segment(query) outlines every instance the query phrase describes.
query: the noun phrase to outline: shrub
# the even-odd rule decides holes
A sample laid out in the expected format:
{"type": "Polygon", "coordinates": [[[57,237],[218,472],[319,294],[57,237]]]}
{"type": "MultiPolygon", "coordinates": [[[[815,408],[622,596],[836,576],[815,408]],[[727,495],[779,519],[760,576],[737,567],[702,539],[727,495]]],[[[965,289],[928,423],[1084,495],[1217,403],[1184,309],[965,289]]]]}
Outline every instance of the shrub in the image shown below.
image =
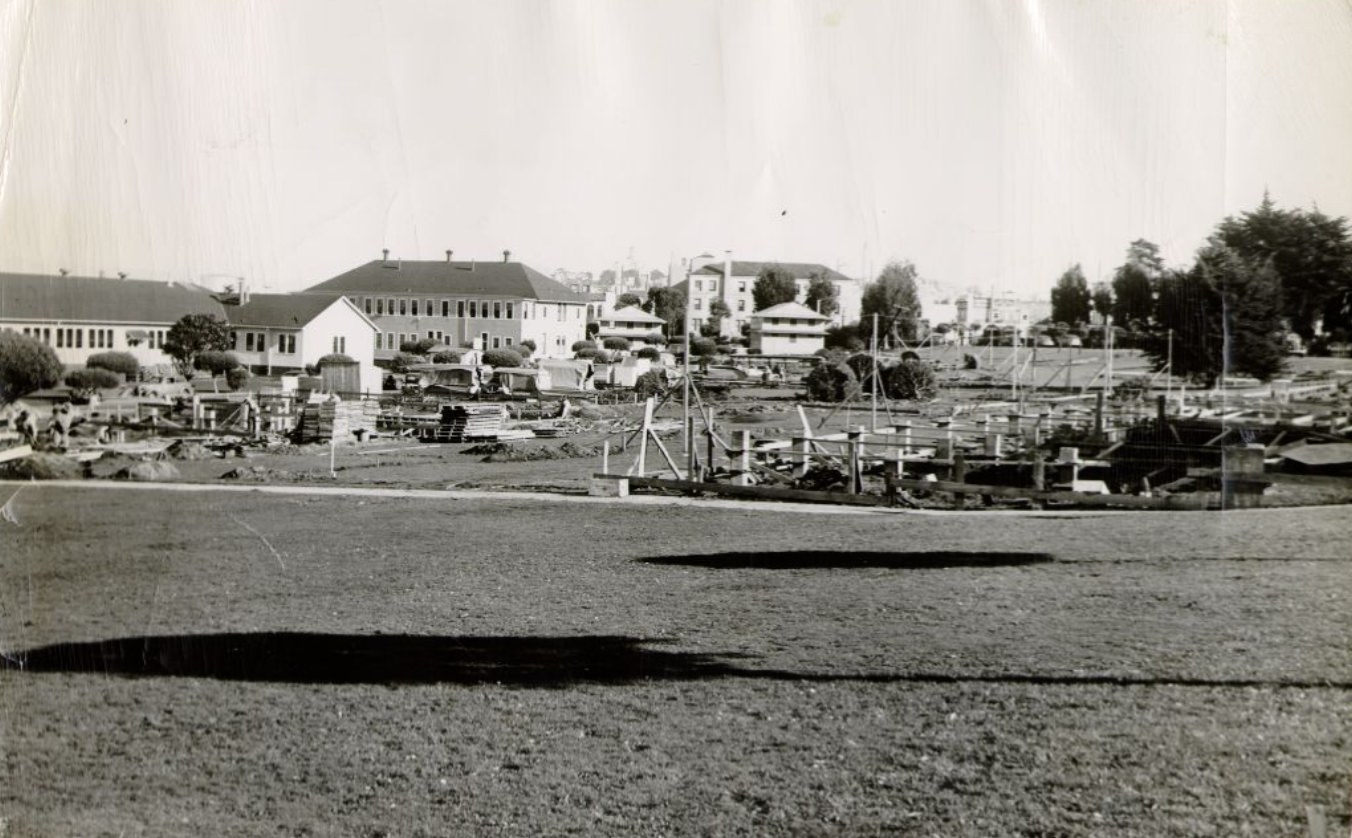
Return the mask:
{"type": "Polygon", "coordinates": [[[86,368],[72,371],[65,376],[64,383],[78,393],[86,395],[98,390],[116,387],[122,383],[122,378],[118,374],[106,369],[97,368],[91,369],[86,368]]]}
{"type": "Polygon", "coordinates": [[[615,351],[626,351],[630,349],[631,343],[627,338],[616,336],[604,338],[602,345],[605,349],[615,351]]]}
{"type": "Polygon", "coordinates": [[[658,332],[653,332],[644,335],[643,340],[651,346],[662,345],[667,343],[665,336],[658,332]]]}
{"type": "Polygon", "coordinates": [[[413,366],[422,363],[423,359],[419,356],[406,353],[399,353],[394,356],[390,363],[390,369],[396,373],[402,373],[406,372],[413,366]]]}
{"type": "Polygon", "coordinates": [[[523,357],[528,357],[534,354],[537,350],[537,345],[535,341],[531,339],[526,339],[519,341],[518,346],[523,357]]]}
{"type": "Polygon", "coordinates": [[[86,367],[90,369],[103,369],[114,373],[118,373],[129,379],[134,377],[139,373],[140,367],[139,361],[133,354],[125,352],[107,352],[90,355],[86,362],[86,367]]]}
{"type": "Polygon", "coordinates": [[[665,372],[661,370],[651,370],[637,377],[634,387],[635,394],[641,399],[663,395],[667,389],[667,380],[665,372]]]}
{"type": "Polygon", "coordinates": [[[462,356],[460,352],[453,350],[447,350],[435,353],[432,357],[432,362],[440,364],[454,364],[461,362],[462,356]]]}
{"type": "Polygon", "coordinates": [[[856,398],[859,393],[859,381],[852,369],[847,364],[831,364],[825,362],[816,366],[805,378],[804,382],[809,400],[825,402],[839,402],[856,398]]]}
{"type": "MultiPolygon", "coordinates": [[[[874,357],[866,353],[860,353],[849,356],[845,362],[854,373],[857,379],[862,382],[866,380],[872,373],[874,366],[874,357]]],[[[881,374],[884,364],[880,359],[877,366],[881,374]]]]}
{"type": "Polygon", "coordinates": [[[718,350],[718,346],[715,340],[709,338],[701,337],[691,341],[690,346],[692,355],[703,357],[707,357],[715,355],[718,350]]]}
{"type": "Polygon", "coordinates": [[[572,343],[571,351],[575,353],[588,349],[596,349],[597,345],[592,340],[583,340],[572,343]]]}
{"type": "Polygon", "coordinates": [[[196,369],[206,371],[214,376],[224,374],[230,370],[240,366],[238,359],[233,353],[217,350],[206,350],[196,354],[194,364],[196,369]]]}
{"type": "Polygon", "coordinates": [[[62,379],[63,366],[52,348],[38,340],[7,330],[0,330],[0,404],[15,400],[35,390],[53,386],[62,379]]]}
{"type": "Polygon", "coordinates": [[[348,365],[357,363],[354,359],[345,354],[339,353],[332,353],[322,356],[315,364],[318,369],[330,364],[343,364],[348,365]]]}
{"type": "Polygon", "coordinates": [[[226,381],[231,390],[237,391],[243,388],[251,378],[251,374],[249,370],[243,367],[237,367],[226,372],[226,381]]]}
{"type": "Polygon", "coordinates": [[[635,353],[636,357],[653,361],[659,361],[661,357],[660,351],[654,347],[647,346],[640,349],[635,353]]]}
{"type": "Polygon", "coordinates": [[[409,354],[424,355],[434,346],[438,345],[439,341],[429,338],[424,339],[405,341],[400,344],[400,352],[409,354]]]}
{"type": "Polygon", "coordinates": [[[172,325],[166,334],[161,350],[174,359],[176,369],[183,378],[190,379],[194,370],[206,368],[196,362],[198,354],[210,351],[224,352],[231,346],[232,338],[227,323],[211,314],[189,314],[182,317],[172,325]]]}
{"type": "Polygon", "coordinates": [[[888,398],[909,399],[932,399],[937,391],[936,377],[933,369],[923,362],[914,360],[904,360],[899,363],[889,367],[883,373],[883,380],[888,398]]]}
{"type": "Polygon", "coordinates": [[[510,349],[500,348],[487,350],[482,357],[482,363],[494,367],[518,367],[522,365],[523,359],[521,355],[510,349]]]}

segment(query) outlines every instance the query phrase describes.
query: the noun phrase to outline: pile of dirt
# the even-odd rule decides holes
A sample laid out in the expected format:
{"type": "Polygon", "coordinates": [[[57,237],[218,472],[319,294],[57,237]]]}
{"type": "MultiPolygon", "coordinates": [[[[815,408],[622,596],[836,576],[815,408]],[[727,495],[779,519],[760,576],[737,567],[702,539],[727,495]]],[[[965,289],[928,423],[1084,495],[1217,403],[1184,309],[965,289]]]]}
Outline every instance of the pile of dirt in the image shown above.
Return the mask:
{"type": "Polygon", "coordinates": [[[613,418],[623,415],[623,411],[615,407],[598,405],[588,402],[574,405],[570,411],[570,417],[583,420],[594,421],[613,418]]]}
{"type": "Polygon", "coordinates": [[[0,464],[0,477],[7,479],[32,480],[47,480],[78,479],[85,476],[85,469],[80,463],[60,454],[41,452],[36,452],[26,457],[0,464]]]}
{"type": "Polygon", "coordinates": [[[143,482],[160,482],[176,480],[180,477],[179,471],[172,463],[165,461],[144,461],[122,468],[113,475],[115,479],[128,480],[143,482]]]}
{"type": "Polygon", "coordinates": [[[170,458],[178,460],[197,460],[210,458],[214,456],[213,452],[199,442],[184,440],[179,440],[170,445],[166,452],[170,458]]]}
{"type": "Polygon", "coordinates": [[[462,453],[482,456],[481,462],[521,462],[578,458],[601,456],[600,447],[582,445],[572,442],[565,442],[558,446],[526,446],[513,443],[496,442],[477,445],[464,450],[462,453]]]}
{"type": "Polygon", "coordinates": [[[292,473],[286,470],[272,469],[261,466],[244,466],[232,469],[221,475],[220,479],[231,480],[254,480],[261,481],[288,480],[292,479],[292,473]]]}

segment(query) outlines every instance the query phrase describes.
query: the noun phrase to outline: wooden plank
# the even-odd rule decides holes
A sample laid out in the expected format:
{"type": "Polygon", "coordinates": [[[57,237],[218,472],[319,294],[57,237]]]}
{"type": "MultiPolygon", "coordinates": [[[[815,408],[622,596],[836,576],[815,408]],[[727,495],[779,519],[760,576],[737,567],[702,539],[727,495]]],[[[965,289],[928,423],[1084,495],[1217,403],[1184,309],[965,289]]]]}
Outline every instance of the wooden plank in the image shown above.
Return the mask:
{"type": "Polygon", "coordinates": [[[1050,490],[1040,490],[1018,487],[973,484],[950,481],[930,481],[889,478],[887,483],[894,488],[921,491],[940,491],[963,495],[981,495],[1042,501],[1070,502],[1087,506],[1116,506],[1147,509],[1182,508],[1188,503],[1174,500],[1178,497],[1162,498],[1127,495],[1109,495],[1050,490]]]}
{"type": "Polygon", "coordinates": [[[0,462],[5,462],[18,459],[29,456],[34,452],[30,445],[25,444],[0,451],[0,462]]]}
{"type": "MultiPolygon", "coordinates": [[[[647,477],[629,476],[630,487],[647,488],[755,499],[879,507],[886,507],[890,505],[888,497],[880,495],[850,495],[841,493],[762,486],[741,486],[729,484],[665,479],[647,477]]],[[[601,475],[607,477],[621,477],[626,475],[601,475]]]]}

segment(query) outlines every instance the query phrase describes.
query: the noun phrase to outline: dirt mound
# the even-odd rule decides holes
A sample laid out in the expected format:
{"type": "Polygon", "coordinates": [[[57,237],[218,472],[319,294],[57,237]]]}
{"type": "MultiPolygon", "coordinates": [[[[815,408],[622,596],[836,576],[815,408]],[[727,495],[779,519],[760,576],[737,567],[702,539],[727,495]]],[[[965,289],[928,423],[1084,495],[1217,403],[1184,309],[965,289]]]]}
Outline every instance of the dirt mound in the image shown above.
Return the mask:
{"type": "Polygon", "coordinates": [[[115,479],[149,482],[161,482],[175,480],[180,477],[179,471],[172,463],[165,461],[144,461],[122,468],[113,475],[115,479]]]}
{"type": "Polygon", "coordinates": [[[180,440],[170,445],[166,452],[170,458],[178,460],[197,460],[210,458],[214,456],[210,450],[200,443],[194,441],[180,440]]]}
{"type": "Polygon", "coordinates": [[[496,442],[476,445],[464,450],[462,453],[482,456],[481,462],[521,462],[577,458],[599,456],[601,452],[599,447],[582,445],[572,442],[566,442],[556,447],[544,446],[526,446],[513,443],[496,442]]]}
{"type": "Polygon", "coordinates": [[[613,407],[597,405],[589,402],[585,402],[573,406],[570,412],[570,417],[583,420],[594,421],[612,418],[623,415],[623,411],[613,407]]]}
{"type": "Polygon", "coordinates": [[[232,469],[221,475],[220,479],[233,480],[255,480],[260,481],[289,480],[293,477],[290,472],[278,469],[271,469],[261,466],[245,466],[232,469]]]}
{"type": "Polygon", "coordinates": [[[9,479],[34,480],[78,479],[84,476],[84,467],[79,463],[63,455],[43,452],[37,452],[26,457],[0,465],[0,476],[9,479]]]}

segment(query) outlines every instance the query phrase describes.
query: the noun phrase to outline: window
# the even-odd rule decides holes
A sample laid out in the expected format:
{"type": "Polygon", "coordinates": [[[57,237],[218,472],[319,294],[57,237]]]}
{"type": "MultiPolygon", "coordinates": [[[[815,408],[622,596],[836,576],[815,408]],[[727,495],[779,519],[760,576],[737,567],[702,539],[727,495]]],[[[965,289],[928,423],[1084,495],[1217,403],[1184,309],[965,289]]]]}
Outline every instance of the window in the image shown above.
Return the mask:
{"type": "Polygon", "coordinates": [[[466,314],[466,300],[457,300],[456,303],[457,318],[465,318],[466,314]]]}
{"type": "Polygon", "coordinates": [[[699,291],[703,291],[703,284],[702,280],[694,280],[694,290],[699,291]]]}
{"type": "Polygon", "coordinates": [[[49,345],[51,344],[51,329],[44,326],[43,330],[43,342],[49,345]]]}
{"type": "Polygon", "coordinates": [[[424,309],[425,315],[430,317],[434,315],[433,301],[430,299],[425,300],[425,305],[424,309]]]}
{"type": "Polygon", "coordinates": [[[277,352],[284,354],[295,354],[295,334],[280,334],[278,338],[277,352]]]}
{"type": "Polygon", "coordinates": [[[58,328],[56,336],[57,339],[56,344],[57,348],[64,348],[65,344],[65,339],[67,330],[58,328]]]}
{"type": "Polygon", "coordinates": [[[500,301],[493,301],[493,315],[494,319],[502,319],[502,305],[500,301]]]}
{"type": "Polygon", "coordinates": [[[490,310],[489,305],[487,301],[481,301],[479,310],[481,319],[488,319],[490,310]]]}
{"type": "Polygon", "coordinates": [[[441,316],[444,318],[450,318],[450,300],[443,299],[441,302],[441,316]]]}
{"type": "Polygon", "coordinates": [[[513,319],[513,302],[509,301],[504,304],[505,314],[506,319],[513,319]]]}
{"type": "Polygon", "coordinates": [[[504,346],[509,347],[513,346],[513,339],[510,337],[503,337],[504,346]]]}
{"type": "Polygon", "coordinates": [[[251,332],[246,334],[245,350],[250,352],[254,351],[254,333],[251,332]]]}
{"type": "Polygon", "coordinates": [[[377,298],[375,301],[375,306],[376,310],[375,312],[377,316],[383,316],[385,311],[384,302],[384,298],[377,298]]]}
{"type": "Polygon", "coordinates": [[[698,311],[702,309],[702,300],[697,298],[693,300],[692,306],[693,310],[698,311]]]}
{"type": "Polygon", "coordinates": [[[746,293],[746,281],[742,280],[738,282],[738,293],[746,293]]]}
{"type": "Polygon", "coordinates": [[[408,300],[405,298],[399,298],[398,302],[399,306],[399,316],[407,316],[407,308],[408,300]]]}
{"type": "Polygon", "coordinates": [[[364,313],[368,316],[372,314],[372,300],[368,297],[363,297],[363,305],[364,313]]]}
{"type": "Polygon", "coordinates": [[[501,338],[495,335],[492,339],[492,348],[501,348],[501,338]]]}
{"type": "Polygon", "coordinates": [[[737,311],[742,312],[746,310],[746,301],[743,299],[739,299],[738,304],[737,311]]]}
{"type": "Polygon", "coordinates": [[[560,304],[558,308],[558,320],[562,321],[566,320],[567,306],[560,304]]]}
{"type": "Polygon", "coordinates": [[[386,309],[388,314],[392,316],[395,314],[395,303],[394,298],[387,298],[386,303],[386,309]]]}
{"type": "Polygon", "coordinates": [[[416,298],[411,301],[411,309],[410,314],[415,317],[419,316],[419,302],[416,298]]]}
{"type": "Polygon", "coordinates": [[[529,302],[523,301],[522,306],[522,319],[531,319],[531,310],[529,302]]]}
{"type": "Polygon", "coordinates": [[[799,337],[795,334],[790,334],[789,337],[789,342],[792,343],[796,343],[797,341],[797,337],[799,337]]]}
{"type": "MultiPolygon", "coordinates": [[[[83,348],[83,340],[84,334],[82,330],[76,329],[75,332],[77,348],[83,348]]],[[[91,347],[93,343],[93,334],[91,329],[90,339],[91,347]]]]}
{"type": "Polygon", "coordinates": [[[335,336],[333,339],[333,353],[345,353],[345,336],[335,336]]]}
{"type": "Polygon", "coordinates": [[[537,315],[544,320],[548,318],[548,305],[542,305],[538,307],[537,315]]]}
{"type": "Polygon", "coordinates": [[[477,301],[472,300],[468,302],[468,317],[473,318],[477,318],[477,301]]]}

